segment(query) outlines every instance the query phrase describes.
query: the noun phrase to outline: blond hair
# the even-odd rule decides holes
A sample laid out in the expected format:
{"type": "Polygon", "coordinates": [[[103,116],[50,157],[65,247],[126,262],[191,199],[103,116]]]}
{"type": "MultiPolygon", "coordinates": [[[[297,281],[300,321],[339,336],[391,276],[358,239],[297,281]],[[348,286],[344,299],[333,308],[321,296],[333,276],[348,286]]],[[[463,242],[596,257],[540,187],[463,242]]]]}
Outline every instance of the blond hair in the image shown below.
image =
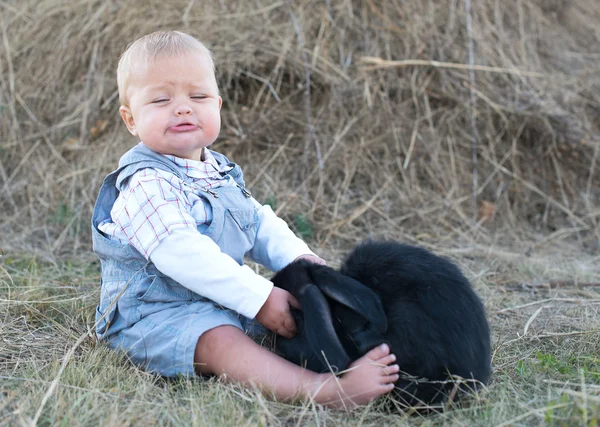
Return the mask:
{"type": "Polygon", "coordinates": [[[204,44],[192,36],[179,31],[158,31],[153,33],[146,35],[132,42],[123,53],[120,58],[117,70],[117,79],[120,104],[127,106],[128,101],[127,96],[127,89],[130,83],[131,77],[134,67],[141,64],[146,66],[153,61],[159,58],[166,57],[170,57],[195,52],[205,55],[209,58],[213,72],[215,71],[214,61],[212,53],[204,44]]]}

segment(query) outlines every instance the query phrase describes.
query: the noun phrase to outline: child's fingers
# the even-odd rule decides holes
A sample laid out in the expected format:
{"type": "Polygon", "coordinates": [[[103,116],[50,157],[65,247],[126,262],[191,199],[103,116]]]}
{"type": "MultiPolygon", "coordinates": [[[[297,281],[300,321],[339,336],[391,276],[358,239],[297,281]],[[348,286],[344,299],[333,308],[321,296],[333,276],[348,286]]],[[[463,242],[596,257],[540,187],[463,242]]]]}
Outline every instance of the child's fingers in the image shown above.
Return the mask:
{"type": "Polygon", "coordinates": [[[290,313],[287,313],[283,318],[283,326],[293,337],[296,333],[296,326],[293,318],[290,313]]]}
{"type": "Polygon", "coordinates": [[[288,294],[288,302],[290,306],[297,309],[301,309],[301,306],[299,302],[292,294],[288,294]]]}
{"type": "Polygon", "coordinates": [[[307,255],[302,255],[296,258],[295,261],[302,260],[306,260],[316,264],[325,265],[327,265],[326,261],[319,257],[314,255],[306,254],[307,255]]]}
{"type": "Polygon", "coordinates": [[[295,332],[294,332],[287,330],[283,325],[276,330],[276,333],[284,337],[285,338],[290,339],[294,337],[295,336],[295,332]]]}

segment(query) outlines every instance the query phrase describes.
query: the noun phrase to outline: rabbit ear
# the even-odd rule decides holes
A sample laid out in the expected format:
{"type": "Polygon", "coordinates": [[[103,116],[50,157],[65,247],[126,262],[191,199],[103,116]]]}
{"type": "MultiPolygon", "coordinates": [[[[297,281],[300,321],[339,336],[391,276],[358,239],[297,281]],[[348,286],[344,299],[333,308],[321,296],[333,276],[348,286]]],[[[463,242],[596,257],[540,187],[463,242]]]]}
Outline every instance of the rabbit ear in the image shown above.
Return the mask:
{"type": "Polygon", "coordinates": [[[304,324],[303,311],[291,308],[291,312],[299,332],[292,339],[287,339],[281,336],[276,336],[275,341],[275,346],[278,352],[286,359],[296,364],[312,371],[320,373],[328,371],[328,367],[322,363],[321,359],[317,357],[318,355],[313,352],[311,347],[304,332],[305,329],[304,324]]]}
{"type": "Polygon", "coordinates": [[[330,366],[341,370],[346,369],[351,360],[342,345],[333,326],[333,322],[329,305],[321,291],[312,283],[302,287],[300,294],[296,295],[302,307],[304,316],[303,318],[304,328],[303,332],[313,352],[319,359],[325,368],[330,366]]]}
{"type": "Polygon", "coordinates": [[[380,333],[385,333],[388,326],[385,312],[379,296],[368,287],[348,276],[346,276],[328,267],[321,266],[317,266],[310,271],[312,280],[325,295],[335,301],[347,307],[371,322],[380,333]]]}
{"type": "Polygon", "coordinates": [[[274,285],[291,293],[294,297],[298,298],[304,287],[311,283],[311,279],[308,272],[307,261],[302,260],[300,261],[296,261],[291,263],[275,274],[271,280],[274,285]]]}

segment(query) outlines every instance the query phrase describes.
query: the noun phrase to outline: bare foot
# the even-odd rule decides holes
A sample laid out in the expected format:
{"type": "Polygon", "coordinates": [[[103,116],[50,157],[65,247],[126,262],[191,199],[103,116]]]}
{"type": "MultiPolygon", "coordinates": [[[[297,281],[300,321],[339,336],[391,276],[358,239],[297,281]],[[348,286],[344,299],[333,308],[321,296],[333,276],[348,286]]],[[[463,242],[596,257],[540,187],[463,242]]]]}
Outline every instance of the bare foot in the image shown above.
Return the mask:
{"type": "Polygon", "coordinates": [[[390,348],[385,344],[376,347],[354,362],[349,367],[339,379],[329,374],[321,374],[325,377],[320,390],[315,400],[330,407],[347,409],[353,409],[360,405],[366,404],[378,397],[393,390],[394,382],[398,380],[399,365],[389,365],[396,360],[396,356],[390,353],[390,348]]]}

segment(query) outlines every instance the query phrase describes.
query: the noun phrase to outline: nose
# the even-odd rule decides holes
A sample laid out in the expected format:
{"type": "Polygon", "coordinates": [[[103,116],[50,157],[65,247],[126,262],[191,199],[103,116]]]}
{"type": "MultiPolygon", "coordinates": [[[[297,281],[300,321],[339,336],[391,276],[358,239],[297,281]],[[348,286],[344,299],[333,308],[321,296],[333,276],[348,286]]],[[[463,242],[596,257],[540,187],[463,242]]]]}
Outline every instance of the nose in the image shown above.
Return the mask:
{"type": "Polygon", "coordinates": [[[176,107],[175,111],[175,115],[178,116],[190,114],[192,111],[191,107],[186,103],[181,103],[176,107]]]}

